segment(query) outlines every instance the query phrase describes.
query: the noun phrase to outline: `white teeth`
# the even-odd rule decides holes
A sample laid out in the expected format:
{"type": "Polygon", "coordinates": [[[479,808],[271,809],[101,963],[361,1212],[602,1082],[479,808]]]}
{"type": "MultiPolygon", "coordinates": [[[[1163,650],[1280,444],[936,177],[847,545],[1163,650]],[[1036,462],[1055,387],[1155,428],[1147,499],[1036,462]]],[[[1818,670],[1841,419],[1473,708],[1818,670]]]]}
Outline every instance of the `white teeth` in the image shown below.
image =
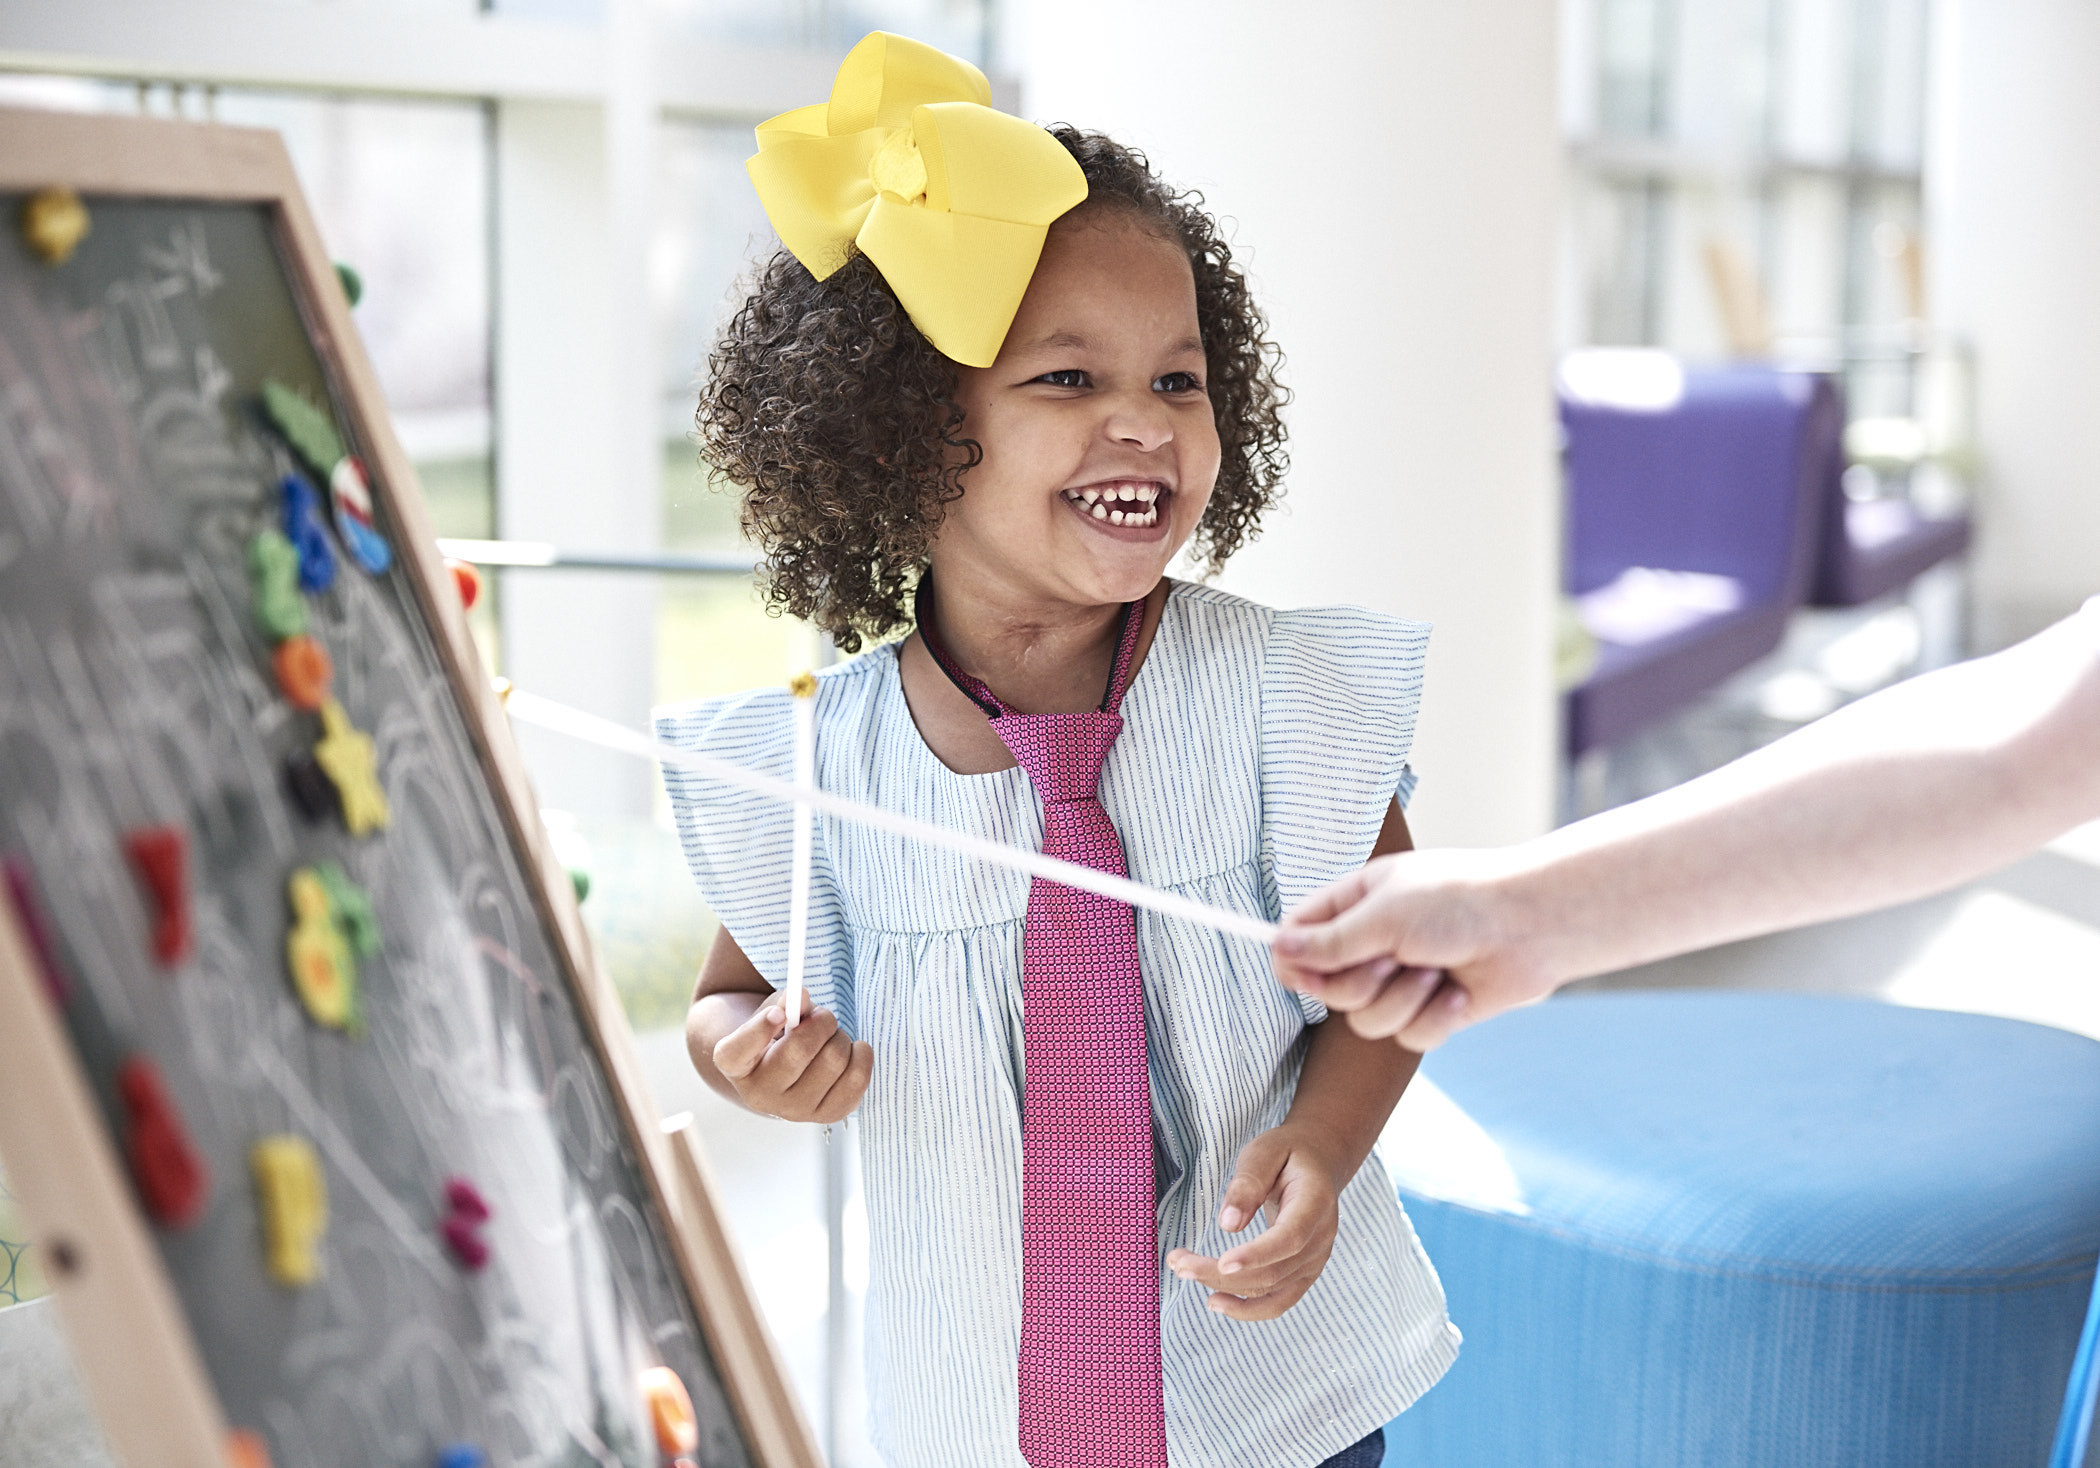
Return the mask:
{"type": "Polygon", "coordinates": [[[1103,519],[1107,517],[1109,513],[1105,506],[1098,503],[1093,503],[1091,512],[1093,517],[1097,519],[1103,519]]]}
{"type": "Polygon", "coordinates": [[[1123,511],[1113,511],[1108,517],[1111,523],[1119,526],[1124,524],[1127,519],[1123,511]]]}
{"type": "Polygon", "coordinates": [[[1082,492],[1085,503],[1091,506],[1100,498],[1099,491],[1088,490],[1082,492]]]}

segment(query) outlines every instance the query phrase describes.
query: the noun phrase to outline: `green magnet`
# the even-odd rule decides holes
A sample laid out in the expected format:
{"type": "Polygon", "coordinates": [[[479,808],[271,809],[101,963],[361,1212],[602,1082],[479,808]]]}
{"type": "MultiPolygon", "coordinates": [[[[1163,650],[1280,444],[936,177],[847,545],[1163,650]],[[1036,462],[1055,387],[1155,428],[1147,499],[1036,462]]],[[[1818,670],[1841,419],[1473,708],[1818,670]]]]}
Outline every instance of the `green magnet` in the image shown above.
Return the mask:
{"type": "Polygon", "coordinates": [[[249,540],[247,553],[254,612],[260,627],[275,642],[307,631],[307,609],[298,582],[298,552],[280,530],[266,529],[249,540]]]}
{"type": "Polygon", "coordinates": [[[262,406],[269,421],[322,481],[326,482],[345,455],[344,446],[330,415],[300,392],[274,379],[265,379],[261,389],[262,406]]]}
{"type": "Polygon", "coordinates": [[[354,308],[360,303],[363,290],[361,275],[350,265],[340,261],[334,263],[334,269],[349,305],[354,308]]]}
{"type": "Polygon", "coordinates": [[[366,891],[349,878],[340,865],[332,861],[322,861],[313,868],[329,898],[334,920],[352,951],[360,958],[369,958],[377,953],[381,945],[381,933],[374,908],[366,891]]]}

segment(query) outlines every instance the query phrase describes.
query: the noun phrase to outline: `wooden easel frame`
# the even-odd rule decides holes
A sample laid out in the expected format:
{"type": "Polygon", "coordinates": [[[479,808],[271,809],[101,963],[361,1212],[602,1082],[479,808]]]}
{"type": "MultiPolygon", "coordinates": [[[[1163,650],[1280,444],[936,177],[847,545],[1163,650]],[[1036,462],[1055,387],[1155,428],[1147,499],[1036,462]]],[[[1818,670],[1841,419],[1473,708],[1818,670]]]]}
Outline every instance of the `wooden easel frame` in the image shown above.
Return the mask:
{"type": "MultiPolygon", "coordinates": [[[[415,473],[393,433],[379,388],[282,142],[275,132],[184,122],[0,108],[0,190],[17,191],[62,184],[82,194],[268,205],[294,293],[324,372],[338,389],[351,440],[369,465],[403,564],[589,1037],[607,1076],[745,1440],[761,1468],[821,1468],[821,1456],[753,1299],[690,1123],[666,1134],[646,1089],[619,1001],[588,942],[568,876],[553,854],[507,721],[488,683],[452,581],[435,546],[415,473]]],[[[0,1151],[38,1246],[81,1371],[112,1448],[130,1468],[225,1468],[225,1426],[217,1399],[100,1113],[8,904],[0,900],[0,1151]]]]}

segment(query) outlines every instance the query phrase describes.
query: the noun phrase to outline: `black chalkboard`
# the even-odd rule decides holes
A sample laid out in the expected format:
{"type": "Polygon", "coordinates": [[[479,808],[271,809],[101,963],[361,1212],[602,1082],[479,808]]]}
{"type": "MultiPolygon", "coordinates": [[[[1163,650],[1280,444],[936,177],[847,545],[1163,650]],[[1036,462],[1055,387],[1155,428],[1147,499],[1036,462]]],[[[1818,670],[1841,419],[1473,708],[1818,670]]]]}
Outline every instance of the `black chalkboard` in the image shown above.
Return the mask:
{"type": "MultiPolygon", "coordinates": [[[[691,1393],[702,1466],[754,1463],[701,1324],[651,1165],[607,1070],[530,865],[519,854],[407,559],[374,575],[324,511],[316,528],[335,564],[327,589],[299,591],[308,633],[333,663],[329,695],[370,746],[390,820],[364,833],[311,763],[325,720],[288,702],[272,662],[282,639],[258,618],[251,563],[256,537],[283,530],[286,477],[328,490],[262,408],[266,384],[299,394],[373,462],[324,353],[270,204],[82,195],[92,229],[62,264],[41,260],[12,226],[0,240],[0,841],[15,918],[151,1234],[227,1426],[261,1435],[279,1468],[434,1463],[453,1445],[476,1445],[493,1464],[666,1464],[642,1389],[645,1371],[668,1366],[691,1393]],[[298,872],[320,872],[338,903],[298,931],[354,966],[354,994],[323,1023],[293,978],[298,872]],[[303,1251],[298,1218],[302,1168],[317,1164],[326,1222],[303,1251]]],[[[391,546],[409,532],[387,512],[411,486],[380,484],[373,528],[391,546]]],[[[21,220],[27,196],[0,194],[0,221],[21,220]]]]}

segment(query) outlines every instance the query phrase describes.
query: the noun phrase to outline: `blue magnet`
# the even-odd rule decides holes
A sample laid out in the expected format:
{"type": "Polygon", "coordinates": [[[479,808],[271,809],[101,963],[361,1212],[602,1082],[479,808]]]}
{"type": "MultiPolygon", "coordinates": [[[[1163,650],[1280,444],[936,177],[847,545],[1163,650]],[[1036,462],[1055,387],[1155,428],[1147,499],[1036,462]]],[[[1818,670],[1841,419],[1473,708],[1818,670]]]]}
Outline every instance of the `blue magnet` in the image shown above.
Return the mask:
{"type": "Polygon", "coordinates": [[[283,532],[297,552],[299,585],[303,591],[314,593],[325,591],[332,585],[336,574],[335,552],[324,527],[318,491],[300,474],[291,473],[284,476],[280,485],[283,510],[283,532]]]}

